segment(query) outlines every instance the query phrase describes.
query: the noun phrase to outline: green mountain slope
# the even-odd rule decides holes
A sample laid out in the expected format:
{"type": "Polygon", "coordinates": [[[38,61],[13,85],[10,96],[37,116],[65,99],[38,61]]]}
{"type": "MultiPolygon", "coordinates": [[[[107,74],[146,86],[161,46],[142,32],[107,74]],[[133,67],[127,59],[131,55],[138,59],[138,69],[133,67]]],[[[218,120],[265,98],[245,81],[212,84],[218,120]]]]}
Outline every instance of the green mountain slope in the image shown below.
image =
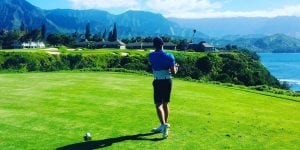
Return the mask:
{"type": "Polygon", "coordinates": [[[224,46],[228,44],[236,45],[239,47],[246,48],[252,51],[259,52],[263,52],[284,53],[299,53],[300,51],[300,41],[299,39],[284,35],[285,34],[273,34],[275,35],[266,36],[258,37],[260,36],[255,37],[255,35],[249,36],[227,36],[221,39],[213,39],[210,41],[216,44],[214,45],[220,46],[224,46]]]}
{"type": "Polygon", "coordinates": [[[152,77],[133,74],[101,72],[97,73],[35,73],[13,74],[0,74],[0,134],[0,147],[7,149],[96,149],[104,147],[114,149],[226,149],[299,149],[300,137],[299,127],[300,123],[299,97],[283,97],[266,93],[257,93],[253,91],[231,88],[218,85],[189,82],[175,79],[172,96],[170,121],[171,125],[170,134],[168,140],[161,140],[161,134],[149,134],[150,129],[158,125],[152,98],[152,77]],[[93,141],[89,142],[83,142],[83,137],[86,132],[91,132],[93,141]]]}

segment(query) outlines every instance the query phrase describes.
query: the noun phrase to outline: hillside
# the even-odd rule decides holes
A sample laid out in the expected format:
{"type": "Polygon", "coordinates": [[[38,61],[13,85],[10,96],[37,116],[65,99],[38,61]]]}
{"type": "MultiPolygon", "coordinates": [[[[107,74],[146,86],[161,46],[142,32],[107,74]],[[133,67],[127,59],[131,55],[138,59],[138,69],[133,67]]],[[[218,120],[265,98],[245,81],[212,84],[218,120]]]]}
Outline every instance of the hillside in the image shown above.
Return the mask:
{"type": "Polygon", "coordinates": [[[291,97],[282,97],[265,93],[259,93],[250,90],[225,87],[218,85],[206,84],[175,80],[172,94],[170,124],[171,122],[170,137],[166,140],[161,140],[161,135],[148,133],[152,128],[158,125],[152,98],[152,77],[140,75],[119,73],[99,72],[95,73],[42,73],[0,74],[1,88],[0,93],[0,129],[1,133],[0,140],[0,147],[10,150],[17,149],[57,149],[61,150],[72,149],[94,149],[98,148],[123,149],[243,149],[297,149],[299,145],[299,115],[290,115],[299,113],[299,102],[289,100],[294,99],[299,101],[299,98],[291,97]],[[86,132],[91,132],[93,141],[83,143],[83,137],[86,132]]]}
{"type": "Polygon", "coordinates": [[[162,35],[183,36],[192,36],[192,30],[186,30],[181,28],[176,24],[164,18],[161,14],[157,14],[148,12],[140,11],[129,11],[119,15],[114,15],[109,13],[105,11],[97,10],[77,10],[65,9],[43,10],[32,5],[25,0],[2,0],[0,3],[0,20],[4,20],[0,24],[0,29],[18,29],[20,26],[22,21],[24,21],[26,27],[35,28],[39,27],[45,22],[47,26],[48,32],[54,32],[73,33],[76,31],[84,33],[87,22],[91,24],[91,29],[93,33],[97,33],[101,32],[103,33],[105,29],[110,30],[113,24],[117,22],[120,37],[137,36],[162,35]]]}
{"type": "Polygon", "coordinates": [[[208,40],[216,45],[222,47],[228,45],[226,44],[236,45],[239,47],[246,48],[253,51],[258,52],[263,52],[284,53],[300,53],[300,40],[295,38],[290,37],[283,34],[273,34],[275,35],[265,36],[256,35],[248,36],[228,36],[221,38],[208,40]]]}
{"type": "Polygon", "coordinates": [[[22,21],[25,21],[25,24],[33,28],[40,27],[42,23],[46,22],[46,18],[44,16],[43,10],[32,5],[26,1],[24,0],[1,0],[0,3],[0,29],[19,29],[20,25],[22,21]]]}

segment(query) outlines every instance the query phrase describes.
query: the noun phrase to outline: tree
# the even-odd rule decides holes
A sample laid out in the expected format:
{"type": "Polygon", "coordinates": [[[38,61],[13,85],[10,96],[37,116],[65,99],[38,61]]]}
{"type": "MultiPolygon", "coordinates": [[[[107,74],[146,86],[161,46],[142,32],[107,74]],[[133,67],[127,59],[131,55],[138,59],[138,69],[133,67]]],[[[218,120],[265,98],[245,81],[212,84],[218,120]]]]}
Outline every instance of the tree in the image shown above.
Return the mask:
{"type": "Polygon", "coordinates": [[[46,36],[46,25],[44,23],[41,28],[41,34],[42,40],[45,40],[46,36]]]}
{"type": "Polygon", "coordinates": [[[225,46],[225,49],[228,50],[232,50],[233,49],[231,44],[229,44],[225,46]]]}
{"type": "Polygon", "coordinates": [[[177,47],[178,49],[184,51],[188,49],[188,43],[186,39],[182,39],[184,40],[179,40],[177,47]]]}
{"type": "Polygon", "coordinates": [[[2,48],[7,49],[13,48],[13,46],[14,42],[19,40],[20,36],[20,32],[16,31],[10,31],[6,33],[5,33],[3,37],[3,42],[2,40],[3,44],[2,42],[2,48]]]}
{"type": "Polygon", "coordinates": [[[60,35],[58,34],[49,34],[47,38],[47,42],[52,45],[56,46],[60,44],[61,44],[62,39],[60,35]]]}
{"type": "Polygon", "coordinates": [[[47,42],[50,44],[55,46],[60,45],[71,45],[75,42],[75,38],[69,35],[59,34],[49,34],[47,38],[47,42]]]}
{"type": "Polygon", "coordinates": [[[107,33],[107,30],[105,28],[105,32],[104,30],[102,37],[105,41],[106,39],[107,34],[106,36],[107,33]]]}
{"type": "Polygon", "coordinates": [[[24,21],[22,21],[20,27],[20,31],[23,32],[25,31],[25,26],[24,21]]]}
{"type": "Polygon", "coordinates": [[[25,42],[30,41],[37,41],[41,39],[41,31],[39,29],[35,29],[33,30],[32,30],[24,35],[21,39],[21,41],[25,42]]]}
{"type": "Polygon", "coordinates": [[[85,38],[88,40],[90,40],[91,34],[90,27],[90,23],[87,23],[86,27],[85,38]]]}
{"type": "Polygon", "coordinates": [[[60,37],[61,35],[61,41],[62,39],[61,44],[67,46],[72,46],[75,42],[75,38],[74,38],[70,35],[61,34],[60,37]]]}
{"type": "Polygon", "coordinates": [[[167,36],[163,36],[160,38],[162,38],[165,43],[166,43],[171,41],[171,38],[167,36]]]}
{"type": "Polygon", "coordinates": [[[116,23],[114,23],[114,26],[112,34],[112,41],[117,41],[117,32],[116,23]]]}
{"type": "Polygon", "coordinates": [[[191,41],[192,44],[194,42],[194,38],[197,31],[195,28],[193,31],[193,35],[191,41]]]}
{"type": "Polygon", "coordinates": [[[113,36],[113,31],[110,31],[108,37],[108,41],[113,42],[114,41],[113,36]]]}
{"type": "Polygon", "coordinates": [[[133,43],[138,42],[143,42],[143,38],[141,36],[137,36],[137,37],[131,39],[132,44],[133,43]]]}
{"type": "Polygon", "coordinates": [[[153,38],[149,36],[145,38],[144,41],[145,42],[153,42],[153,38]]]}
{"type": "Polygon", "coordinates": [[[130,43],[130,39],[129,38],[125,38],[121,40],[122,42],[126,44],[130,43]]]}
{"type": "Polygon", "coordinates": [[[97,33],[99,34],[94,34],[93,38],[92,36],[92,41],[94,41],[99,42],[103,40],[102,35],[101,33],[97,33]]]}

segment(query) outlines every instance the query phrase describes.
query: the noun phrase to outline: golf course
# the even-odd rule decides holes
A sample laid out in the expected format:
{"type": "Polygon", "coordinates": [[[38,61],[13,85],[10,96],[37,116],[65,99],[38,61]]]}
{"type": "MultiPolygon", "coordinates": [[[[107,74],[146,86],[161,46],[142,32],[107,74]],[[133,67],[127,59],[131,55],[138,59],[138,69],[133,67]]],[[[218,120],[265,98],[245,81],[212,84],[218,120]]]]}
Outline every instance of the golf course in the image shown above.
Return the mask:
{"type": "Polygon", "coordinates": [[[111,149],[255,149],[300,149],[300,97],[286,96],[252,90],[248,89],[208,83],[202,83],[173,79],[173,88],[170,107],[170,117],[169,122],[171,126],[168,139],[162,139],[160,134],[152,134],[150,130],[159,125],[153,102],[152,76],[132,73],[102,72],[81,72],[8,73],[0,73],[0,149],[6,150],[29,149],[47,150],[52,149],[64,150],[73,149],[87,150],[104,148],[111,149]],[[91,132],[92,140],[85,143],[83,137],[87,132],[91,132]]]}

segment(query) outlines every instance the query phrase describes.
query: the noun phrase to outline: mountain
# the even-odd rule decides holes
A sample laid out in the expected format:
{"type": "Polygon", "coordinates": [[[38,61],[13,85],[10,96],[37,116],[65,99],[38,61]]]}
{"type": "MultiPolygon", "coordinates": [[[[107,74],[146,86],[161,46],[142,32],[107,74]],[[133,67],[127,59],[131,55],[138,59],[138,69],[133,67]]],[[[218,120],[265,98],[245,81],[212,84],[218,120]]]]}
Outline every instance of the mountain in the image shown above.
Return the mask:
{"type": "Polygon", "coordinates": [[[201,32],[210,36],[215,37],[220,37],[228,35],[243,35],[241,36],[248,35],[258,34],[267,35],[271,35],[279,33],[288,35],[294,37],[300,38],[300,17],[295,17],[284,16],[280,17],[270,18],[257,17],[253,17],[249,18],[245,17],[223,18],[215,18],[193,19],[187,19],[169,18],[169,20],[174,22],[178,24],[183,28],[191,28],[196,29],[201,32]]]}
{"type": "Polygon", "coordinates": [[[119,26],[123,27],[123,32],[134,33],[138,35],[146,35],[144,36],[156,34],[157,35],[161,34],[161,33],[169,35],[177,35],[181,34],[180,27],[176,24],[172,22],[169,21],[160,14],[156,14],[148,12],[140,11],[128,11],[124,13],[116,16],[115,21],[116,22],[117,22],[119,26]],[[147,30],[145,33],[145,28],[147,28],[147,30]],[[149,19],[144,19],[147,18],[149,19]]]}
{"type": "Polygon", "coordinates": [[[300,53],[300,40],[296,39],[297,38],[292,38],[283,34],[276,34],[274,35],[265,37],[265,38],[260,39],[256,40],[253,44],[253,46],[258,48],[261,49],[270,50],[274,53],[283,53],[287,52],[300,53]]]}
{"type": "Polygon", "coordinates": [[[300,41],[299,39],[284,35],[285,34],[273,34],[275,35],[266,36],[260,37],[262,36],[247,36],[249,37],[243,36],[235,36],[237,37],[230,36],[230,38],[226,38],[227,36],[222,38],[216,39],[210,39],[209,42],[212,43],[217,46],[222,47],[223,47],[229,44],[233,45],[237,45],[239,47],[246,48],[253,51],[258,52],[263,52],[284,53],[300,53],[300,41]]]}
{"type": "Polygon", "coordinates": [[[109,13],[105,11],[95,10],[82,10],[60,9],[51,10],[45,11],[45,15],[47,19],[51,24],[55,26],[58,31],[70,33],[75,31],[84,32],[85,30],[86,23],[90,23],[92,28],[92,32],[95,33],[104,32],[104,29],[111,30],[113,24],[117,22],[118,30],[118,35],[122,37],[139,36],[165,35],[180,36],[189,36],[193,33],[185,30],[181,28],[175,23],[171,22],[165,18],[161,14],[157,14],[143,11],[128,11],[122,14],[118,15],[114,15],[109,13]]]}
{"type": "Polygon", "coordinates": [[[39,26],[44,22],[46,22],[46,18],[45,18],[43,10],[36,7],[24,0],[0,0],[0,28],[9,30],[19,28],[22,21],[24,21],[25,25],[30,27],[35,28],[39,26]]]}
{"type": "Polygon", "coordinates": [[[114,15],[108,13],[108,12],[97,10],[82,10],[62,9],[55,9],[53,10],[45,10],[44,12],[45,16],[47,19],[48,23],[55,27],[57,31],[65,33],[71,33],[76,31],[80,32],[84,32],[85,31],[85,27],[87,23],[90,23],[91,25],[92,32],[99,32],[103,30],[108,27],[108,26],[113,24],[113,19],[114,15]]]}
{"type": "Polygon", "coordinates": [[[83,33],[85,30],[86,23],[90,23],[92,33],[103,33],[105,29],[110,30],[115,22],[117,24],[119,37],[142,36],[165,35],[175,36],[192,37],[192,30],[184,29],[180,27],[176,24],[163,17],[161,14],[157,14],[148,12],[140,11],[128,11],[122,14],[118,15],[114,15],[109,13],[105,11],[97,10],[77,10],[65,9],[43,10],[39,8],[32,5],[25,0],[0,0],[0,20],[4,20],[0,24],[0,29],[18,29],[24,20],[25,26],[32,28],[39,28],[44,22],[47,26],[47,32],[54,32],[73,33],[77,31],[83,33]]]}
{"type": "Polygon", "coordinates": [[[165,18],[160,14],[142,11],[128,11],[122,14],[116,15],[111,14],[105,11],[97,10],[80,10],[64,9],[44,10],[34,6],[25,0],[0,0],[0,29],[5,29],[10,30],[15,29],[19,29],[22,21],[28,29],[40,28],[42,24],[46,24],[48,33],[58,32],[65,33],[72,33],[76,32],[84,33],[86,25],[89,22],[91,26],[91,31],[93,34],[111,30],[115,22],[117,24],[118,32],[118,36],[121,38],[125,37],[142,36],[168,35],[174,37],[183,37],[192,41],[193,29],[198,29],[193,39],[194,42],[205,40],[216,46],[223,46],[229,44],[233,44],[259,52],[300,52],[299,48],[300,46],[298,39],[289,37],[289,36],[300,37],[300,17],[287,17],[265,18],[247,18],[243,17],[229,18],[190,19],[165,18]],[[214,37],[213,39],[208,36],[214,37]],[[285,34],[290,36],[282,35],[285,34]]]}

